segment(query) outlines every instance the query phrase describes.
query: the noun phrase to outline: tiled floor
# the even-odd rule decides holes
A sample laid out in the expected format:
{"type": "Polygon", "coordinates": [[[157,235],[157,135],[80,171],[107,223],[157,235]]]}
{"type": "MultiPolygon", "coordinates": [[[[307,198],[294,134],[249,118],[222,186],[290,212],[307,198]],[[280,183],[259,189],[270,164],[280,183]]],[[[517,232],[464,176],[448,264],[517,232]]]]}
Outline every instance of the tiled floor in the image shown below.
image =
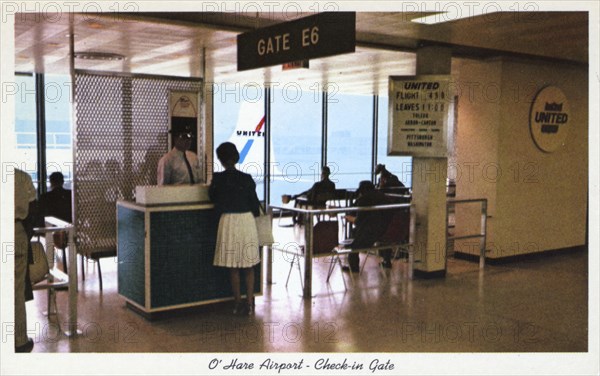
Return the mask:
{"type": "MultiPolygon", "coordinates": [[[[35,300],[27,305],[30,334],[35,340],[34,352],[213,352],[233,353],[254,352],[527,352],[586,352],[588,344],[588,261],[586,252],[555,255],[543,259],[498,266],[489,265],[481,272],[476,263],[450,259],[446,278],[431,280],[407,280],[406,264],[397,259],[384,280],[374,259],[370,259],[363,272],[345,292],[340,270],[336,270],[329,285],[324,282],[328,264],[322,258],[314,263],[313,299],[302,299],[299,274],[294,269],[287,289],[285,283],[289,265],[279,253],[274,256],[274,285],[264,285],[263,296],[257,297],[255,318],[232,316],[229,306],[184,313],[149,322],[126,307],[123,298],[117,294],[117,275],[115,259],[102,259],[104,291],[99,291],[96,269],[91,262],[87,267],[86,280],[79,284],[79,326],[84,335],[70,339],[57,332],[57,318],[42,315],[46,308],[46,293],[41,291],[36,292],[35,300]]],[[[59,322],[66,320],[67,292],[58,292],[59,322]]]]}

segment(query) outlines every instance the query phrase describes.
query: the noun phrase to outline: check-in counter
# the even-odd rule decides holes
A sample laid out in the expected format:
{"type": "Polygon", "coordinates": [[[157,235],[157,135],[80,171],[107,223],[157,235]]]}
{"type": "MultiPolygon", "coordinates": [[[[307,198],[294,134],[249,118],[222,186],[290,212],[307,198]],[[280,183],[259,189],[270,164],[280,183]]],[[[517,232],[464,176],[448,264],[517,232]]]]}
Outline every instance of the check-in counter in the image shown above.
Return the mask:
{"type": "MultiPolygon", "coordinates": [[[[214,267],[213,262],[218,224],[213,204],[208,202],[207,185],[193,185],[195,186],[140,187],[136,188],[136,202],[117,201],[118,290],[119,294],[125,298],[129,307],[151,318],[152,313],[232,300],[233,296],[229,279],[229,271],[225,268],[214,267]]],[[[257,273],[255,291],[260,292],[261,287],[260,266],[256,266],[257,273]]]]}

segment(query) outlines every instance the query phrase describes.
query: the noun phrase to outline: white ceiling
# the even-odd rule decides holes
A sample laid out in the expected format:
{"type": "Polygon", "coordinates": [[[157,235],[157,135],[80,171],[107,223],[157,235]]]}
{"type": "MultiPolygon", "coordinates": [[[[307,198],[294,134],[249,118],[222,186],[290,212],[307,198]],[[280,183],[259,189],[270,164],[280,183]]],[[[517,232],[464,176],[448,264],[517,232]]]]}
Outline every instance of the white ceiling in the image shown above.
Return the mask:
{"type": "Polygon", "coordinates": [[[291,84],[314,89],[315,85],[334,85],[336,90],[368,94],[385,92],[389,75],[410,75],[415,73],[415,50],[420,44],[450,46],[455,57],[484,58],[503,56],[544,59],[583,65],[588,64],[588,12],[545,12],[497,13],[434,25],[411,23],[411,19],[424,14],[393,12],[358,12],[356,24],[357,49],[355,53],[311,60],[309,69],[282,71],[281,66],[237,72],[236,36],[241,32],[309,15],[305,14],[262,13],[244,14],[237,13],[159,12],[125,14],[118,18],[108,15],[74,14],[64,15],[20,13],[15,16],[15,63],[17,72],[69,73],[69,32],[73,18],[75,52],[90,51],[123,54],[126,58],[122,61],[88,61],[76,59],[76,69],[194,77],[205,77],[208,82],[255,83],[275,82],[279,85],[291,84]]]}

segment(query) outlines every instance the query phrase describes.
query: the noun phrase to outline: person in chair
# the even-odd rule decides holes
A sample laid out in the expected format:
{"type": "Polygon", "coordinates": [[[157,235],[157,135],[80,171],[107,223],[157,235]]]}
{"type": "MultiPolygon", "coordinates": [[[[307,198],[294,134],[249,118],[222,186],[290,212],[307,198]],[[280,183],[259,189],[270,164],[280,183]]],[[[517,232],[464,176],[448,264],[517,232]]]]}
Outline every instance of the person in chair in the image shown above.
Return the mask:
{"type": "MultiPolygon", "coordinates": [[[[321,170],[321,180],[313,184],[313,186],[308,190],[290,197],[292,199],[296,200],[295,207],[304,206],[318,208],[325,208],[327,200],[331,198],[335,194],[336,188],[335,183],[329,179],[331,172],[329,166],[323,166],[321,170]],[[305,197],[305,200],[300,201],[299,197],[305,197]]],[[[294,216],[292,221],[295,223],[301,222],[301,218],[294,216]]]]}
{"type": "Polygon", "coordinates": [[[40,212],[43,216],[53,216],[66,222],[71,223],[72,221],[72,199],[71,195],[72,191],[63,187],[64,183],[64,175],[60,172],[54,172],[49,176],[50,186],[50,191],[41,195],[39,200],[40,212]]]}
{"type": "Polygon", "coordinates": [[[376,188],[381,189],[395,187],[404,187],[404,184],[400,181],[398,177],[386,169],[385,165],[381,164],[376,165],[375,174],[380,176],[376,188]]]}
{"type": "MultiPolygon", "coordinates": [[[[345,215],[346,220],[354,224],[352,235],[352,243],[348,246],[353,249],[367,248],[373,246],[376,241],[381,238],[386,231],[393,214],[391,210],[374,210],[372,211],[359,211],[354,215],[345,215]]],[[[371,181],[360,181],[357,192],[358,196],[354,205],[360,207],[382,205],[391,203],[387,196],[381,192],[377,190],[371,181]]],[[[346,271],[358,272],[360,260],[358,253],[352,253],[348,255],[348,262],[349,266],[342,268],[346,271]]],[[[391,252],[386,250],[382,254],[384,267],[391,267],[391,252]]]]}
{"type": "MultiPolygon", "coordinates": [[[[50,184],[50,191],[41,195],[39,202],[39,211],[40,215],[39,222],[39,226],[45,226],[44,217],[49,216],[55,217],[68,223],[72,223],[72,191],[63,187],[64,183],[64,175],[60,172],[54,172],[49,176],[50,184]]],[[[52,234],[55,247],[62,250],[63,271],[68,274],[68,268],[66,258],[66,248],[68,245],[68,234],[64,231],[57,231],[52,234]]]]}

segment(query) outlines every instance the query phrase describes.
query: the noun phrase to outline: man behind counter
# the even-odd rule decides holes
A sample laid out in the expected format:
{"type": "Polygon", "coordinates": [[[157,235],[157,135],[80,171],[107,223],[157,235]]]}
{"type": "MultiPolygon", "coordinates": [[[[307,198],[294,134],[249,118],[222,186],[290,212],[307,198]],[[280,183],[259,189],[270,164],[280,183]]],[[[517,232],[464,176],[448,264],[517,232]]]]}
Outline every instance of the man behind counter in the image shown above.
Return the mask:
{"type": "Polygon", "coordinates": [[[189,150],[192,142],[192,136],[191,129],[187,128],[181,131],[169,131],[173,133],[174,148],[163,156],[159,161],[157,172],[157,185],[163,185],[195,184],[202,183],[200,162],[197,155],[193,152],[189,150]]]}

